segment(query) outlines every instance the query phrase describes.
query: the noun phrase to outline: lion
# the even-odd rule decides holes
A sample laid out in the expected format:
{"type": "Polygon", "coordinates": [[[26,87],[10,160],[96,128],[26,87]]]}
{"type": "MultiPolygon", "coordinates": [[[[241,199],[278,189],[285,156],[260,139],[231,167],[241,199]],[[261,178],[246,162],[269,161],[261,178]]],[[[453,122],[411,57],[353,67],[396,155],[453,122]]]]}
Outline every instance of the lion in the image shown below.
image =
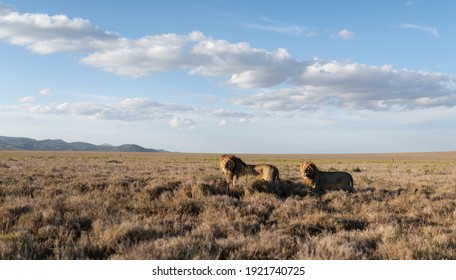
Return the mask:
{"type": "Polygon", "coordinates": [[[278,182],[279,178],[279,171],[277,167],[273,165],[268,164],[250,165],[244,162],[239,158],[234,155],[224,155],[220,157],[220,169],[225,175],[229,184],[231,183],[233,187],[236,186],[236,181],[242,176],[250,175],[259,177],[263,180],[269,182],[278,182]]]}
{"type": "Polygon", "coordinates": [[[350,192],[354,192],[355,190],[352,177],[349,173],[345,172],[326,172],[320,171],[314,163],[306,161],[301,164],[300,169],[301,175],[304,179],[304,183],[308,185],[313,186],[317,192],[324,192],[330,190],[342,190],[350,192]]]}

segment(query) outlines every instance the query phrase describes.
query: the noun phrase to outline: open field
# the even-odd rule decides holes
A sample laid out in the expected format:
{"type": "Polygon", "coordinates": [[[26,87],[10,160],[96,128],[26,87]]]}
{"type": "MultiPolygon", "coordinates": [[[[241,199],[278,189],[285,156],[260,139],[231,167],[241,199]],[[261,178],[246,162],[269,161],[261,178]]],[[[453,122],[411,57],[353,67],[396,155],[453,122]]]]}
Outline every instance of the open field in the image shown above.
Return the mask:
{"type": "Polygon", "coordinates": [[[0,259],[456,259],[456,152],[411,154],[347,155],[237,155],[248,163],[271,163],[279,168],[282,181],[278,187],[246,178],[242,179],[238,188],[229,188],[218,168],[218,154],[46,152],[2,152],[0,154],[0,259]],[[322,171],[337,170],[351,172],[357,190],[353,195],[338,191],[318,195],[301,183],[298,164],[307,159],[313,160],[322,171]]]}

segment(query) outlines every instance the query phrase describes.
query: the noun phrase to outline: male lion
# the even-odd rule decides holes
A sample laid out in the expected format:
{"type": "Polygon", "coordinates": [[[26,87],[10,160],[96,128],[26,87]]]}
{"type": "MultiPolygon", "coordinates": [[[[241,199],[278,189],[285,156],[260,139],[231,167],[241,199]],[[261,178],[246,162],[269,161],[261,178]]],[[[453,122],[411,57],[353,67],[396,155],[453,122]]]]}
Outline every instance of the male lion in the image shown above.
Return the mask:
{"type": "Polygon", "coordinates": [[[300,169],[301,175],[304,179],[304,183],[308,185],[313,186],[317,192],[324,192],[330,190],[342,190],[350,192],[354,192],[353,179],[349,173],[345,172],[324,172],[319,170],[314,163],[306,161],[301,164],[300,169]]]}
{"type": "Polygon", "coordinates": [[[224,155],[220,157],[220,168],[227,178],[227,182],[232,184],[234,188],[236,182],[240,176],[244,176],[248,175],[259,176],[263,180],[270,182],[278,182],[279,178],[279,173],[278,168],[274,166],[269,164],[251,165],[247,164],[237,157],[233,155],[224,155]]]}

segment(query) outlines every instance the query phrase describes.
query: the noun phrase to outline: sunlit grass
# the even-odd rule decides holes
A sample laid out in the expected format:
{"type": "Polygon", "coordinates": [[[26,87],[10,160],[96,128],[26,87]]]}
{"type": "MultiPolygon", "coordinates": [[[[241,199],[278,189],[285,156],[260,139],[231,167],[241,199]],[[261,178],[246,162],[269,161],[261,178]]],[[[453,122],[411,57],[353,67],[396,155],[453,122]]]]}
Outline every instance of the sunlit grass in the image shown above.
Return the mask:
{"type": "Polygon", "coordinates": [[[238,155],[247,163],[270,163],[279,167],[281,180],[278,186],[259,182],[252,178],[242,178],[238,187],[229,188],[218,168],[218,155],[124,153],[40,152],[0,152],[0,259],[456,259],[456,162],[453,154],[435,155],[402,157],[357,155],[320,156],[316,155],[238,155]],[[301,183],[298,164],[307,159],[313,159],[322,171],[337,170],[351,172],[357,191],[351,194],[339,191],[318,195],[301,183]]]}

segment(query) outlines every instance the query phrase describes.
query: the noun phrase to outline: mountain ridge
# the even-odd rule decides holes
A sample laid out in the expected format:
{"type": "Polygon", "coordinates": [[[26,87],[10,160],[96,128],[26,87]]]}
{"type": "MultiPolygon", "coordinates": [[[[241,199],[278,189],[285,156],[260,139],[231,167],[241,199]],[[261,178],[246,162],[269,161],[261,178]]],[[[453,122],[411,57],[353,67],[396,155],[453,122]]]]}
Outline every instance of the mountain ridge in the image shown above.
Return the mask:
{"type": "Polygon", "coordinates": [[[118,146],[99,145],[83,142],[66,142],[60,139],[50,139],[40,140],[24,137],[16,137],[0,136],[0,150],[23,150],[46,151],[92,151],[115,152],[168,152],[161,149],[155,149],[145,148],[135,144],[125,144],[118,146]]]}

